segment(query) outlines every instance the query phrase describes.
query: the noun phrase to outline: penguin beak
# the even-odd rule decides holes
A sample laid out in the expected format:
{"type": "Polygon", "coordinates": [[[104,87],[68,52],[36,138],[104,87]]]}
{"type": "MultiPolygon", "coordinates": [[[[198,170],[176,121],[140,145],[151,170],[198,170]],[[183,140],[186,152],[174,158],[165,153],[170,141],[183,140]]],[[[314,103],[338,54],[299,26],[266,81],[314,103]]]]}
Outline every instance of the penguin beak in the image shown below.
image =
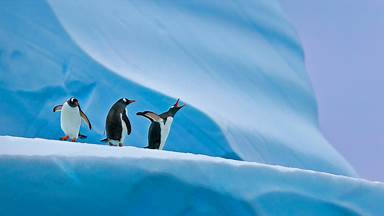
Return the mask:
{"type": "Polygon", "coordinates": [[[180,99],[177,99],[176,103],[174,105],[175,108],[178,108],[178,110],[184,107],[186,104],[184,104],[180,106],[179,103],[180,99]]]}
{"type": "Polygon", "coordinates": [[[130,104],[136,102],[135,100],[128,100],[128,104],[130,104]]]}
{"type": "Polygon", "coordinates": [[[179,105],[179,99],[180,101],[179,97],[174,105],[174,107],[178,107],[179,105]]]}

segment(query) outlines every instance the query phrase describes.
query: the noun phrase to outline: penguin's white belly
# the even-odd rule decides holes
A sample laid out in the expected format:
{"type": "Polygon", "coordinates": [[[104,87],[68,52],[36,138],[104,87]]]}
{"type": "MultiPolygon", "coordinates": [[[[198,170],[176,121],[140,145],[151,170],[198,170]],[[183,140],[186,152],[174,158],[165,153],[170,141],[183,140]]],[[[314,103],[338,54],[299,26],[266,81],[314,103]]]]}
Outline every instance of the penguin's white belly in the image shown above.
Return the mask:
{"type": "Polygon", "coordinates": [[[171,126],[173,121],[173,119],[172,117],[168,117],[165,124],[161,123],[160,122],[161,136],[159,149],[161,150],[163,149],[165,144],[170,131],[171,126]]]}
{"type": "Polygon", "coordinates": [[[61,112],[61,128],[65,134],[71,138],[75,138],[77,139],[79,134],[81,123],[81,118],[80,114],[79,109],[78,107],[72,107],[70,106],[66,103],[64,103],[61,112]]]}
{"type": "Polygon", "coordinates": [[[120,143],[123,143],[127,134],[127,127],[123,119],[122,118],[122,114],[120,114],[120,116],[122,127],[122,132],[121,136],[120,143]]]}

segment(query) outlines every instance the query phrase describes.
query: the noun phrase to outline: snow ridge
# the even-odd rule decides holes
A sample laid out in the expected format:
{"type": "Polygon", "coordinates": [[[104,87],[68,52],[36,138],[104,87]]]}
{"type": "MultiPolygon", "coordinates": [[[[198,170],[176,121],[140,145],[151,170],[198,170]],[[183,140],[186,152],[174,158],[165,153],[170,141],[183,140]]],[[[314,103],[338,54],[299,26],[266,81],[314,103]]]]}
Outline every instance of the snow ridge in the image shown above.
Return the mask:
{"type": "Polygon", "coordinates": [[[384,197],[384,183],[372,182],[360,179],[306,170],[248,162],[198,155],[127,147],[119,148],[98,145],[39,139],[32,139],[2,136],[0,140],[0,189],[0,201],[5,208],[0,209],[1,215],[10,215],[43,212],[43,215],[78,215],[86,213],[98,215],[109,214],[140,215],[146,214],[169,215],[284,215],[383,215],[384,211],[381,201],[384,197]]]}

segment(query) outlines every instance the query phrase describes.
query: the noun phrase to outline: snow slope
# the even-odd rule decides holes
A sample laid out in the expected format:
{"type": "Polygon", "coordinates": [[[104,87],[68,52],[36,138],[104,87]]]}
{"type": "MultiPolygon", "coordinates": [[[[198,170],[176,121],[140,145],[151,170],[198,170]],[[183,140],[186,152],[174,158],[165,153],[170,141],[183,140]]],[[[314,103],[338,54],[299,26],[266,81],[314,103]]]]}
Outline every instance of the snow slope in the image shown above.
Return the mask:
{"type": "Polygon", "coordinates": [[[40,139],[31,139],[2,136],[0,140],[0,215],[169,215],[267,215],[271,216],[296,215],[328,216],[337,215],[376,215],[384,215],[384,208],[382,204],[384,197],[384,184],[318,172],[225,159],[200,155],[143,149],[132,147],[117,148],[107,146],[56,141],[40,139]]]}
{"type": "Polygon", "coordinates": [[[90,136],[88,142],[96,142],[103,137],[105,117],[111,104],[120,97],[127,97],[139,101],[128,109],[134,130],[125,143],[135,146],[145,146],[148,121],[133,115],[136,111],[151,110],[157,112],[166,110],[180,96],[189,106],[177,115],[166,148],[170,150],[197,153],[228,158],[316,170],[352,176],[356,175],[350,166],[323,137],[317,126],[316,103],[304,67],[303,53],[293,28],[287,23],[277,2],[269,0],[245,1],[151,1],[147,0],[139,1],[27,1],[1,1],[0,14],[0,96],[6,103],[0,103],[0,134],[30,137],[55,138],[62,136],[59,125],[59,115],[51,112],[53,106],[61,103],[70,96],[76,96],[93,124],[94,130],[90,132],[84,127],[82,132],[90,136]]]}

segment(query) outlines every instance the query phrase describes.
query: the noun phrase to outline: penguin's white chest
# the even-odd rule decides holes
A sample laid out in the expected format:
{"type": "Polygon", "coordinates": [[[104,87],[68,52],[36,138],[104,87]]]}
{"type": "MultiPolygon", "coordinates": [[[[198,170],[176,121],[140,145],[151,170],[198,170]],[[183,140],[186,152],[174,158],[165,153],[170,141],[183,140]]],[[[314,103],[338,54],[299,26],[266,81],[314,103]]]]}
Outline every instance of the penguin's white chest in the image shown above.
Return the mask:
{"type": "Polygon", "coordinates": [[[67,104],[67,102],[66,101],[63,105],[61,112],[61,128],[65,134],[71,138],[75,138],[77,139],[79,134],[81,123],[81,119],[80,112],[78,107],[72,107],[67,104]]]}
{"type": "Polygon", "coordinates": [[[127,127],[125,122],[122,117],[122,114],[120,114],[120,116],[122,127],[122,131],[120,143],[123,143],[127,134],[127,127]]]}
{"type": "Polygon", "coordinates": [[[161,136],[159,137],[161,137],[159,149],[161,150],[163,149],[169,134],[171,126],[173,121],[173,117],[168,117],[165,124],[164,123],[160,123],[161,132],[161,136]]]}

